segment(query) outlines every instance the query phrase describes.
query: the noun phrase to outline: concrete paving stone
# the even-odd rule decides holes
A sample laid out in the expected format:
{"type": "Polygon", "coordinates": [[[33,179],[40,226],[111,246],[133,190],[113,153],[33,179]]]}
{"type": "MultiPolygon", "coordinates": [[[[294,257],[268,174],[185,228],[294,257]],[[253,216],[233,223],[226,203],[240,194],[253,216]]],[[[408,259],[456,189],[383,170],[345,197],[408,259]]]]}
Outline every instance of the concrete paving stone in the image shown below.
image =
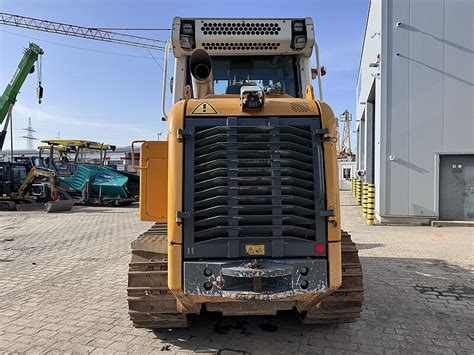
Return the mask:
{"type": "Polygon", "coordinates": [[[109,351],[125,351],[125,352],[129,350],[131,346],[130,347],[130,342],[114,341],[106,348],[111,350],[109,351]]]}
{"type": "Polygon", "coordinates": [[[95,348],[106,348],[112,344],[114,342],[111,340],[104,339],[98,338],[95,339],[87,343],[86,345],[91,346],[95,348]]]}
{"type": "Polygon", "coordinates": [[[88,354],[95,350],[95,348],[90,346],[82,345],[78,344],[74,344],[71,350],[71,353],[74,354],[88,354]]]}
{"type": "Polygon", "coordinates": [[[31,355],[39,355],[46,354],[49,349],[48,347],[44,347],[36,346],[36,345],[34,346],[24,353],[24,354],[31,355]]]}
{"type": "MultiPolygon", "coordinates": [[[[0,258],[13,259],[8,263],[0,263],[0,350],[9,349],[16,345],[27,353],[45,353],[49,350],[61,353],[165,353],[208,353],[246,351],[255,354],[282,354],[298,352],[311,354],[378,353],[382,354],[471,353],[474,345],[469,336],[474,322],[472,284],[472,234],[464,227],[437,229],[428,227],[384,226],[367,226],[360,216],[361,208],[355,206],[349,193],[341,193],[342,227],[350,232],[359,247],[366,291],[362,318],[355,323],[327,326],[307,326],[299,324],[292,314],[282,313],[275,317],[241,317],[245,330],[233,329],[223,335],[214,331],[220,319],[209,316],[199,316],[187,330],[157,331],[133,328],[128,318],[126,295],[130,242],[150,227],[151,223],[138,221],[136,207],[115,208],[85,208],[79,212],[51,215],[39,213],[0,212],[0,233],[15,238],[9,245],[0,244],[0,258]],[[270,322],[277,327],[275,332],[263,332],[259,325],[270,322]],[[20,226],[15,229],[7,229],[10,225],[20,226]]],[[[230,325],[236,324],[234,319],[227,321],[230,325]]]]}
{"type": "Polygon", "coordinates": [[[10,347],[11,347],[16,343],[14,343],[11,341],[7,341],[6,339],[0,338],[0,349],[6,350],[10,347]]]}
{"type": "Polygon", "coordinates": [[[356,344],[374,345],[375,343],[374,339],[372,338],[363,337],[359,336],[355,336],[357,337],[351,337],[350,339],[351,343],[356,344]]]}
{"type": "Polygon", "coordinates": [[[19,342],[27,344],[32,344],[35,346],[48,347],[54,344],[56,340],[49,338],[44,338],[40,337],[35,334],[33,335],[24,335],[17,339],[14,343],[19,342]]]}
{"type": "Polygon", "coordinates": [[[323,354],[326,355],[347,355],[354,354],[354,352],[352,351],[343,350],[331,348],[325,348],[323,354]]]}
{"type": "Polygon", "coordinates": [[[106,354],[110,354],[114,353],[113,351],[108,349],[102,348],[96,348],[89,354],[97,355],[106,354]]]}
{"type": "Polygon", "coordinates": [[[13,341],[14,341],[20,337],[21,337],[21,334],[19,333],[14,333],[6,332],[6,333],[2,335],[2,340],[13,341]]]}
{"type": "Polygon", "coordinates": [[[54,331],[56,331],[62,328],[62,325],[59,323],[44,323],[46,324],[42,325],[42,329],[54,331]]]}
{"type": "Polygon", "coordinates": [[[128,342],[129,342],[133,341],[135,338],[136,337],[132,335],[122,334],[118,334],[114,336],[109,340],[117,341],[128,342]]]}
{"type": "Polygon", "coordinates": [[[17,331],[18,334],[25,334],[29,335],[38,333],[38,329],[36,328],[34,328],[26,326],[17,331]]]}
{"type": "Polygon", "coordinates": [[[71,325],[63,325],[62,321],[61,324],[60,322],[61,326],[59,329],[59,331],[64,332],[76,334],[81,331],[81,328],[71,325]]]}
{"type": "Polygon", "coordinates": [[[142,345],[134,344],[136,345],[132,345],[129,349],[129,353],[134,354],[152,354],[153,352],[153,350],[151,348],[144,345],[142,345]]]}
{"type": "Polygon", "coordinates": [[[74,334],[69,333],[59,331],[61,332],[59,332],[53,336],[53,339],[56,341],[66,342],[72,338],[73,336],[74,338],[74,334]]]}
{"type": "Polygon", "coordinates": [[[41,329],[36,335],[43,338],[52,338],[59,332],[50,330],[42,329],[41,329]]]}
{"type": "Polygon", "coordinates": [[[384,349],[380,346],[375,346],[364,344],[360,344],[357,350],[357,352],[367,353],[374,354],[382,354],[384,349]]]}
{"type": "Polygon", "coordinates": [[[315,347],[307,345],[300,345],[298,348],[298,353],[303,354],[324,354],[324,350],[323,348],[315,347]]]}
{"type": "Polygon", "coordinates": [[[96,339],[96,338],[91,336],[77,335],[79,336],[75,336],[69,340],[70,342],[78,344],[85,345],[96,339]]]}
{"type": "Polygon", "coordinates": [[[16,343],[7,349],[9,354],[18,353],[24,353],[31,349],[33,346],[33,344],[17,343],[16,343]]]}

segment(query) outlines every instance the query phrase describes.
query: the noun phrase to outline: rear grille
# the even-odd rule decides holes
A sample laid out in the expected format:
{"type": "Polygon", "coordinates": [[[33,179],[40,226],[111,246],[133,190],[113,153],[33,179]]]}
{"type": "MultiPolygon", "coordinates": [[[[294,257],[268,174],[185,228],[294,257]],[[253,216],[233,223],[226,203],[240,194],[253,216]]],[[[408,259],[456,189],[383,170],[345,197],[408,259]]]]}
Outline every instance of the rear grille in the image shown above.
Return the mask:
{"type": "Polygon", "coordinates": [[[308,128],[288,127],[240,127],[234,128],[222,127],[202,128],[196,131],[195,142],[195,240],[199,241],[222,236],[250,237],[265,236],[277,236],[295,234],[299,237],[314,239],[315,232],[314,219],[314,200],[308,197],[314,195],[314,187],[312,170],[311,135],[308,128]]]}
{"type": "Polygon", "coordinates": [[[216,239],[229,238],[241,240],[296,238],[308,241],[317,241],[317,226],[320,208],[322,182],[319,175],[315,176],[315,161],[320,161],[315,148],[313,130],[310,124],[304,125],[293,125],[271,122],[272,119],[264,119],[269,123],[256,125],[250,123],[251,120],[243,119],[245,125],[229,124],[217,126],[202,125],[195,128],[192,160],[194,180],[193,187],[193,222],[192,231],[194,243],[208,242],[216,239]]]}
{"type": "Polygon", "coordinates": [[[310,109],[308,104],[306,103],[291,103],[291,107],[294,112],[308,112],[310,109]]]}
{"type": "Polygon", "coordinates": [[[276,50],[280,47],[280,43],[252,42],[247,43],[219,42],[205,43],[201,44],[205,50],[233,50],[231,51],[240,50],[276,50]]]}
{"type": "Polygon", "coordinates": [[[278,23],[268,22],[254,22],[250,23],[230,22],[206,22],[201,26],[201,30],[204,35],[238,35],[236,36],[245,35],[263,35],[261,36],[278,35],[282,29],[278,23]]]}

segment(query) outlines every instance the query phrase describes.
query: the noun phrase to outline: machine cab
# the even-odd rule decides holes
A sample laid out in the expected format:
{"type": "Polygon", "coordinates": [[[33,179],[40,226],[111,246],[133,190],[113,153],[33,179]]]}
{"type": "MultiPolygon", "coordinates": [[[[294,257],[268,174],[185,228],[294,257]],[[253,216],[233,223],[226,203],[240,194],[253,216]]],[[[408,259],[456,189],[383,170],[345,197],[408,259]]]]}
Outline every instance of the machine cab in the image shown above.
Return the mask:
{"type": "MultiPolygon", "coordinates": [[[[175,59],[175,67],[172,85],[173,97],[173,104],[185,98],[185,86],[193,87],[189,61],[192,53],[197,49],[205,50],[210,56],[212,61],[212,83],[214,95],[239,95],[241,87],[249,84],[258,86],[266,93],[282,94],[297,98],[302,98],[306,96],[306,86],[311,84],[312,74],[310,59],[315,42],[313,23],[312,18],[290,19],[196,19],[175,17],[173,21],[172,46],[175,59]]],[[[194,89],[191,97],[199,97],[194,89]]]]}

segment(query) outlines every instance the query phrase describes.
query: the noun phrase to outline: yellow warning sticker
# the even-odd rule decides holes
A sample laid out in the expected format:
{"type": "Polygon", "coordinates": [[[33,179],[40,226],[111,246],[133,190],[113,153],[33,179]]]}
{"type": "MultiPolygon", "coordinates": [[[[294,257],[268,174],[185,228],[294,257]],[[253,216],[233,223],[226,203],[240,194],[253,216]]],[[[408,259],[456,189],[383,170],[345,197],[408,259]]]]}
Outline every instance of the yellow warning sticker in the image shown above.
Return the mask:
{"type": "Polygon", "coordinates": [[[198,114],[207,115],[213,115],[218,114],[218,113],[214,107],[210,104],[206,102],[203,102],[194,109],[191,114],[195,114],[200,115],[198,114]]]}
{"type": "Polygon", "coordinates": [[[245,245],[245,250],[247,254],[252,255],[264,255],[265,253],[265,245],[245,245]]]}

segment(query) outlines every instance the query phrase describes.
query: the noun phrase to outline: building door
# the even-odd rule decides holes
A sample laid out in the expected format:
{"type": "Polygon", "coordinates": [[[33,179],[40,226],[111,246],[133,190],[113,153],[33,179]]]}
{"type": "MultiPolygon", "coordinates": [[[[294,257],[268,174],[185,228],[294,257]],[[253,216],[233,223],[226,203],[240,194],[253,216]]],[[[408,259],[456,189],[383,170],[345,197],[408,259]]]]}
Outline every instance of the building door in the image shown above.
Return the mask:
{"type": "Polygon", "coordinates": [[[348,191],[351,190],[351,184],[352,186],[351,180],[355,175],[355,162],[339,162],[339,186],[340,190],[344,191],[348,191]]]}
{"type": "Polygon", "coordinates": [[[474,220],[474,155],[469,155],[440,155],[439,192],[439,218],[442,220],[474,220]]]}

